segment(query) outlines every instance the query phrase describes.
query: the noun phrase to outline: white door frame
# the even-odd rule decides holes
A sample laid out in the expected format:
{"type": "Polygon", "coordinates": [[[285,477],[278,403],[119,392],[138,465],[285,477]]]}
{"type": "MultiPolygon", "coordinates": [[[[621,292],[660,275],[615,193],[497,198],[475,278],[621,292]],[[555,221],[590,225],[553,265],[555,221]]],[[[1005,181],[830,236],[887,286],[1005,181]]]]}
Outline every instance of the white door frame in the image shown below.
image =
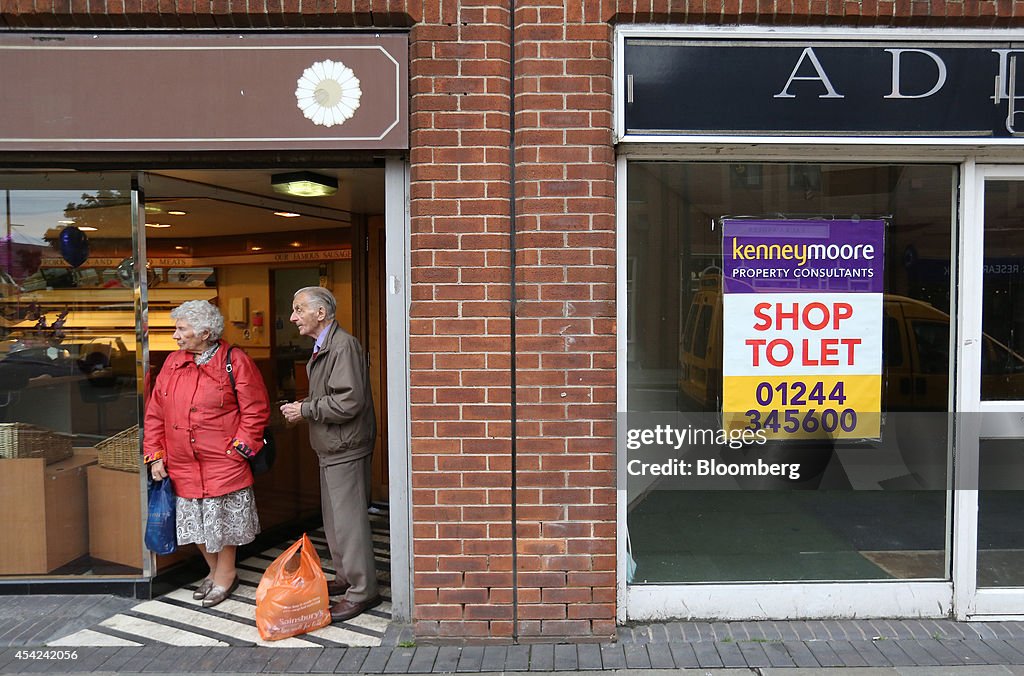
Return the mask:
{"type": "Polygon", "coordinates": [[[388,156],[385,166],[385,250],[387,350],[388,446],[391,576],[392,614],[394,620],[408,623],[412,618],[413,590],[411,569],[412,549],[411,457],[409,422],[409,335],[408,324],[410,251],[409,166],[405,159],[388,156]]]}
{"type": "Polygon", "coordinates": [[[1024,165],[987,165],[968,160],[963,169],[963,214],[960,236],[960,250],[958,336],[956,355],[959,375],[957,385],[956,485],[966,488],[955,491],[954,530],[954,608],[957,619],[994,619],[1021,615],[1024,610],[1024,588],[977,588],[979,451],[981,438],[1016,437],[1024,436],[1016,430],[1002,431],[984,423],[991,414],[1024,413],[1024,401],[981,401],[982,316],[984,245],[984,188],[986,180],[1024,180],[1024,165]]]}

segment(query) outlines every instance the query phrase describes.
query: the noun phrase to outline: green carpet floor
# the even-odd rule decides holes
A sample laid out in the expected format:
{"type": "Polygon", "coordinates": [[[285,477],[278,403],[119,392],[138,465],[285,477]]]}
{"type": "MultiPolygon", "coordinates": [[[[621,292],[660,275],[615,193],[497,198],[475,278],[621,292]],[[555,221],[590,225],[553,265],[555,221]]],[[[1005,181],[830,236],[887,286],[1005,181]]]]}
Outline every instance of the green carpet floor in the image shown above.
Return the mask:
{"type": "Polygon", "coordinates": [[[894,577],[860,553],[875,550],[944,550],[944,497],[941,492],[893,493],[844,491],[680,491],[663,490],[650,492],[629,514],[628,521],[633,555],[638,564],[634,584],[727,581],[852,580],[887,579],[894,577]]]}

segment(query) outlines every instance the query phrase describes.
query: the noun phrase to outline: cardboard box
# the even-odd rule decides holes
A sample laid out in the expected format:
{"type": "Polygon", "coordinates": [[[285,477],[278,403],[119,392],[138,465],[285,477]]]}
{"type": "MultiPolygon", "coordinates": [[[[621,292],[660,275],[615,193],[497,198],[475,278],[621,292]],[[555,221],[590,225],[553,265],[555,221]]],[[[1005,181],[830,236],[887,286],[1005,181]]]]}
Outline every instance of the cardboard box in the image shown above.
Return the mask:
{"type": "Polygon", "coordinates": [[[143,547],[142,520],[143,499],[139,473],[108,469],[93,464],[88,470],[89,553],[94,558],[142,570],[145,553],[143,547]]]}
{"type": "Polygon", "coordinates": [[[89,531],[86,468],[96,462],[95,457],[88,454],[80,454],[48,466],[43,459],[0,459],[0,533],[0,575],[46,574],[89,553],[89,531]]]}

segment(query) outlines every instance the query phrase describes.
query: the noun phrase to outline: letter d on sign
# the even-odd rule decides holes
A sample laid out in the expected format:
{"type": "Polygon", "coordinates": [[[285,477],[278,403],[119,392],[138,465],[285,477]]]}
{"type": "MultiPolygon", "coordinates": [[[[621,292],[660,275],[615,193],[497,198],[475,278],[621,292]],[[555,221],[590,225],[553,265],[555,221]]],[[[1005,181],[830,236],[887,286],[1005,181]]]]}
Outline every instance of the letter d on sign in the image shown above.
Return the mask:
{"type": "Polygon", "coordinates": [[[946,65],[939,56],[929,50],[910,48],[890,48],[884,50],[892,55],[892,92],[883,98],[890,99],[916,99],[928,97],[938,92],[945,84],[947,77],[946,65]],[[901,79],[900,74],[902,55],[907,52],[923,54],[931,58],[937,67],[938,71],[936,82],[931,89],[922,94],[902,94],[900,89],[901,79]]]}

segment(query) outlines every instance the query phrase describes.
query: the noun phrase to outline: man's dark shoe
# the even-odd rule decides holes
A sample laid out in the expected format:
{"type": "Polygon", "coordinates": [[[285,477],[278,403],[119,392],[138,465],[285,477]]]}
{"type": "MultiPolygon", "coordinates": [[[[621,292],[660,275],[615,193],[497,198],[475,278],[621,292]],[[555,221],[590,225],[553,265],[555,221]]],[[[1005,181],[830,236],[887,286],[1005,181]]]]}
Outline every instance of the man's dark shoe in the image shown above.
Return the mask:
{"type": "Polygon", "coordinates": [[[349,588],[350,584],[336,580],[332,580],[327,583],[327,588],[329,596],[339,596],[345,594],[349,588]]]}
{"type": "Polygon", "coordinates": [[[382,603],[382,599],[379,595],[363,602],[352,602],[346,599],[342,599],[330,607],[332,622],[338,622],[347,620],[355,617],[368,609],[378,606],[382,603]]]}

